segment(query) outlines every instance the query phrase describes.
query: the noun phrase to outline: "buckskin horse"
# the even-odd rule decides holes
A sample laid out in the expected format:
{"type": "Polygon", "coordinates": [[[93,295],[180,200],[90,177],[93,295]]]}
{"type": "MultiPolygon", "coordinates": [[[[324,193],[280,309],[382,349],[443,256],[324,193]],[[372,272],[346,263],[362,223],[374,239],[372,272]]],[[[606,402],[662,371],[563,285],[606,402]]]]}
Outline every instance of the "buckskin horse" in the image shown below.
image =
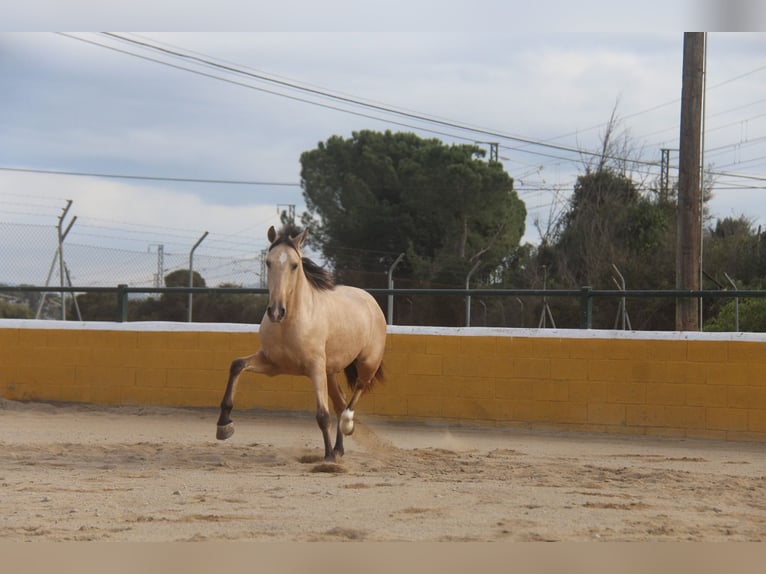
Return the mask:
{"type": "Polygon", "coordinates": [[[235,432],[230,416],[237,383],[242,372],[247,371],[273,376],[281,374],[309,376],[316,395],[316,421],[323,435],[325,461],[334,461],[344,454],[343,436],[352,434],[354,429],[354,410],[360,397],[373,386],[374,381],[383,379],[382,363],[386,337],[386,321],[381,309],[373,297],[363,289],[335,284],[331,274],[302,255],[302,251],[308,231],[287,225],[277,232],[272,225],[267,234],[270,245],[266,259],[269,299],[267,308],[259,328],[261,348],[257,353],[232,360],[217,426],[217,439],[226,440],[235,432]],[[328,404],[328,397],[332,402],[338,423],[335,445],[331,444],[330,431],[332,422],[328,404]],[[348,403],[338,379],[341,371],[345,373],[352,395],[348,403]]]}

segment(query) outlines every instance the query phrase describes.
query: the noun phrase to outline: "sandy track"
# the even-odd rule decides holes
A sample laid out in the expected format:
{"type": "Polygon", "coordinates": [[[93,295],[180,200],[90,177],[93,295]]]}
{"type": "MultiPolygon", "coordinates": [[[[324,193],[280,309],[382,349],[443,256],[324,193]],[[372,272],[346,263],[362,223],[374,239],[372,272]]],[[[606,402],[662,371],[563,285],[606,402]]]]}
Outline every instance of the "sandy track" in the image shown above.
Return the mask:
{"type": "Polygon", "coordinates": [[[346,457],[336,466],[321,462],[320,434],[312,418],[233,412],[237,433],[226,443],[214,440],[216,411],[201,410],[54,405],[0,401],[0,540],[157,541],[211,540],[338,541],[420,540],[425,541],[652,540],[766,540],[766,444],[720,442],[387,424],[360,420],[356,433],[347,440],[346,457]]]}

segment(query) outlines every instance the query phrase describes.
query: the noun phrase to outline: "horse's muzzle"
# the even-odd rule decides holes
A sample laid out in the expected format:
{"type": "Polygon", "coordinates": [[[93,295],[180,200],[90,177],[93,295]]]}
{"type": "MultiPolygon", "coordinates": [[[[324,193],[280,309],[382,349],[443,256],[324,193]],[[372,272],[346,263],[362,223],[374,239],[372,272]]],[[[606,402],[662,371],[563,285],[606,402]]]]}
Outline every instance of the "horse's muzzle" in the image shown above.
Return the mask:
{"type": "Polygon", "coordinates": [[[267,307],[267,315],[271,321],[275,323],[279,323],[283,321],[286,314],[286,310],[284,306],[280,304],[275,305],[267,307]]]}

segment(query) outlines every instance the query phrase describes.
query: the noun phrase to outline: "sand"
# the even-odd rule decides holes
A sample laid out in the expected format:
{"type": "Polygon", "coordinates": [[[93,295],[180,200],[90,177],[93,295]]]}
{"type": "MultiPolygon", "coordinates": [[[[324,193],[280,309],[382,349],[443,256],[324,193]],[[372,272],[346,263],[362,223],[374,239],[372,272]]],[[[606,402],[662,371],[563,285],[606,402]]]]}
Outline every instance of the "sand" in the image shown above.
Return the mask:
{"type": "Polygon", "coordinates": [[[233,411],[237,433],[225,443],[215,440],[216,410],[109,407],[0,401],[0,540],[7,541],[553,541],[758,541],[766,539],[766,448],[765,444],[536,431],[397,424],[365,419],[362,407],[357,414],[357,431],[346,441],[346,455],[338,465],[321,461],[321,436],[312,417],[233,411]]]}

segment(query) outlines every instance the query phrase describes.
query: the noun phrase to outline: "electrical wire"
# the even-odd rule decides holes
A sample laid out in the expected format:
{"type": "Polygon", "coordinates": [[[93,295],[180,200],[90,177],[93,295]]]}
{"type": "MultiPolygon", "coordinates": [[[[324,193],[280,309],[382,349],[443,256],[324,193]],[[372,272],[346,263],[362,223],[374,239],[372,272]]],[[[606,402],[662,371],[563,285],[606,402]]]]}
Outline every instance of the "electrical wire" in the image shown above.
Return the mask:
{"type": "Polygon", "coordinates": [[[5,166],[0,166],[0,171],[17,172],[41,174],[86,177],[109,178],[136,180],[146,180],[172,182],[195,183],[258,186],[293,187],[300,187],[301,183],[246,180],[210,179],[181,177],[169,177],[145,175],[136,175],[105,173],[74,171],[46,169],[25,168],[5,166]]]}
{"type": "MultiPolygon", "coordinates": [[[[420,113],[407,111],[383,104],[372,103],[361,99],[332,92],[326,89],[311,87],[292,80],[287,80],[263,73],[255,73],[236,65],[222,64],[213,60],[208,56],[199,56],[165,48],[149,41],[140,41],[118,34],[104,33],[107,37],[142,48],[158,52],[228,73],[236,74],[258,81],[266,82],[287,89],[355,106],[395,115],[418,121],[515,142],[522,145],[517,146],[501,145],[502,149],[532,154],[568,162],[576,161],[572,158],[526,150],[526,146],[541,147],[586,156],[602,157],[602,153],[585,150],[579,147],[550,144],[551,140],[539,140],[521,137],[454,121],[444,120],[420,113]]],[[[469,139],[457,135],[396,122],[351,110],[293,96],[225,78],[168,62],[71,35],[63,34],[67,37],[182,70],[299,101],[398,125],[465,140],[469,139]]],[[[296,183],[223,180],[209,180],[190,178],[167,178],[147,176],[123,176],[116,174],[91,174],[75,172],[57,172],[53,170],[39,170],[40,173],[60,173],[64,175],[87,175],[97,177],[123,177],[129,179],[144,179],[166,181],[260,185],[278,185],[301,186],[296,183]]],[[[606,158],[629,162],[635,168],[649,168],[636,172],[649,176],[656,176],[654,169],[659,168],[659,162],[627,159],[614,156],[606,158]]],[[[707,89],[714,89],[752,75],[764,70],[766,65],[718,83],[707,89]]],[[[713,174],[719,177],[743,178],[764,181],[762,177],[743,174],[732,174],[718,170],[713,174]]],[[[678,102],[677,99],[622,117],[630,118],[654,111],[678,102]]],[[[585,130],[579,130],[574,134],[595,129],[605,124],[599,124],[585,130]]],[[[551,139],[562,139],[566,135],[551,139]]],[[[731,110],[748,106],[746,104],[731,110]]],[[[733,147],[738,144],[728,144],[733,147]]]]}
{"type": "MultiPolygon", "coordinates": [[[[185,59],[198,62],[211,67],[310,94],[346,104],[350,104],[368,109],[437,125],[515,142],[583,155],[602,157],[602,152],[591,151],[586,149],[549,143],[524,137],[503,133],[496,130],[440,119],[419,113],[411,112],[335,94],[330,92],[313,88],[248,71],[239,67],[221,64],[209,59],[174,51],[144,41],[140,41],[116,34],[108,34],[108,36],[146,48],[185,59]]],[[[398,123],[346,109],[262,88],[214,75],[187,67],[121,49],[98,42],[62,33],[63,36],[185,71],[295,100],[314,105],[399,125],[398,123]]],[[[628,159],[615,157],[608,159],[626,160],[628,159]]],[[[658,162],[645,162],[650,166],[658,162]]],[[[404,127],[414,127],[405,123],[404,127]]]]}

